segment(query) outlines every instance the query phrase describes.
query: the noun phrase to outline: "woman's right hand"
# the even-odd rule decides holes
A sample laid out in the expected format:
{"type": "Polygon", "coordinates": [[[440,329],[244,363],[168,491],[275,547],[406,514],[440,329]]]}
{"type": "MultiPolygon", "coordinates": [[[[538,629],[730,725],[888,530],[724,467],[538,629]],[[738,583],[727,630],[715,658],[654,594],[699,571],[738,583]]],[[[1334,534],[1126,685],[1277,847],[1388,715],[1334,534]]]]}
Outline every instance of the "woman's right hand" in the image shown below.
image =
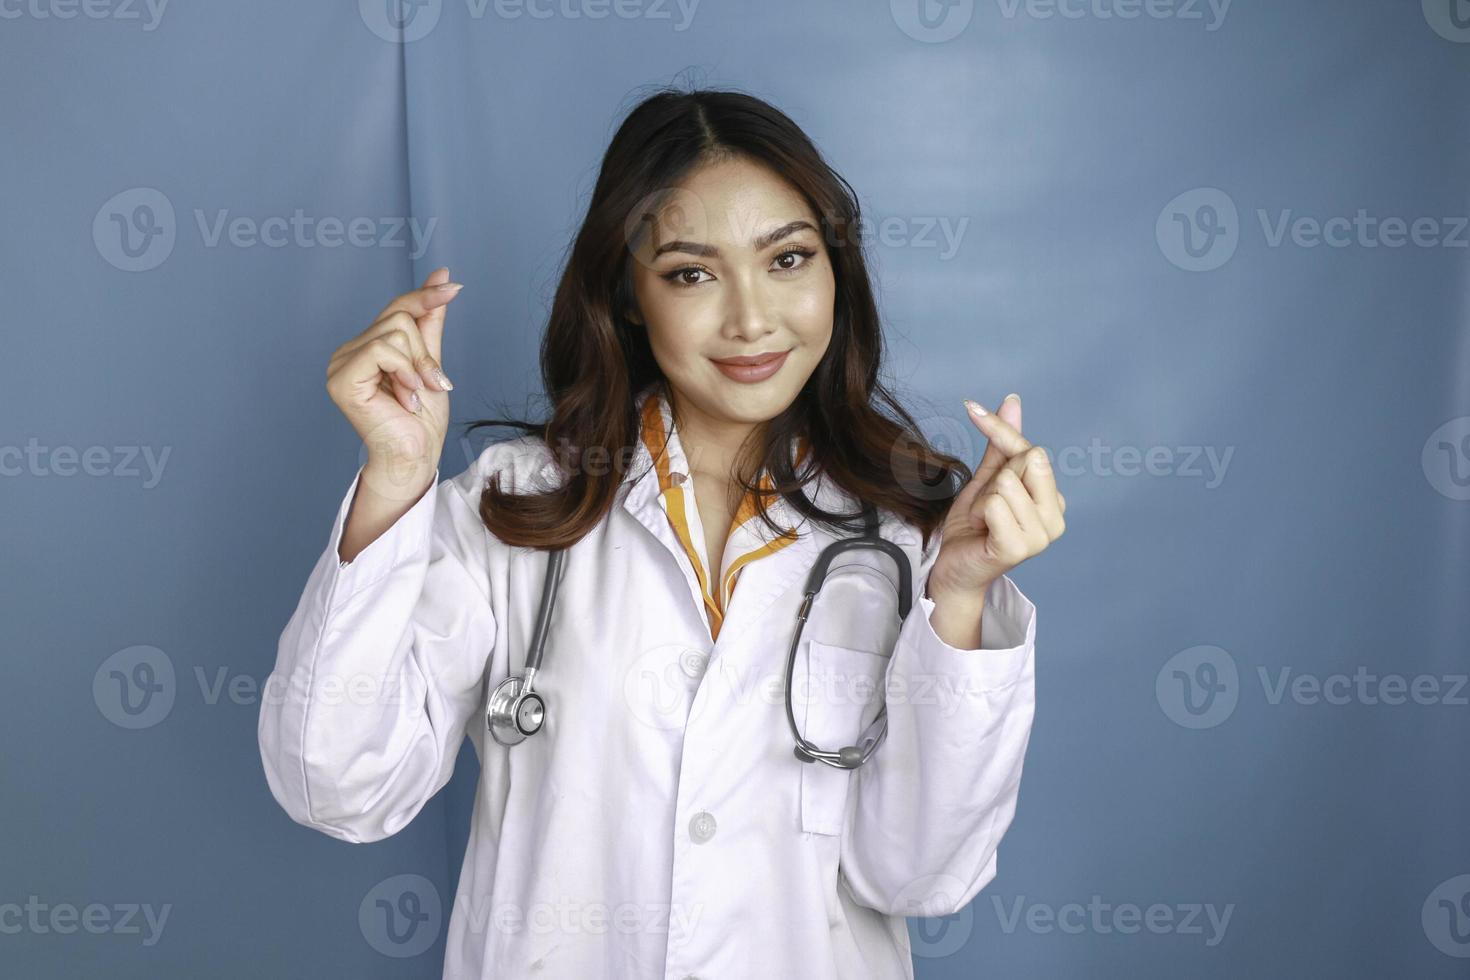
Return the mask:
{"type": "Polygon", "coordinates": [[[406,500],[418,498],[437,467],[447,433],[450,383],[441,366],[442,336],[447,306],[462,286],[450,281],[447,267],[430,274],[421,288],[394,298],[366,330],[341,345],[332,355],[327,370],[327,393],[368,447],[362,480],[380,497],[406,500]]]}

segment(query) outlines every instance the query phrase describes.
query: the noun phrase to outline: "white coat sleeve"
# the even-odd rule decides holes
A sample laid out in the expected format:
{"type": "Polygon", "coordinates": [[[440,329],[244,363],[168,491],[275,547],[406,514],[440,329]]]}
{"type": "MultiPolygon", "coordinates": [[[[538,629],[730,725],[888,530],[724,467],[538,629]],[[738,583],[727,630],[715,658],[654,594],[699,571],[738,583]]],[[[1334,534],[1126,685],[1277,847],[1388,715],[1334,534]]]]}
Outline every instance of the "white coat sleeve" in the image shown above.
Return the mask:
{"type": "Polygon", "coordinates": [[[982,613],[980,649],[950,647],[934,631],[929,619],[936,603],[923,595],[941,537],[936,531],[915,575],[913,602],[887,666],[887,735],[866,763],[854,771],[847,802],[839,865],[840,875],[856,902],[888,914],[920,917],[949,915],[963,908],[997,874],[996,850],[1015,813],[1023,761],[1033,721],[1035,607],[1005,575],[989,585],[982,613]]]}
{"type": "Polygon", "coordinates": [[[353,844],[384,839],[400,831],[449,780],[472,713],[482,701],[483,677],[497,633],[485,573],[485,530],[466,488],[475,486],[469,474],[439,483],[438,470],[421,499],[345,566],[337,555],[344,524],[362,473],[360,468],[340,505],[330,537],[279,640],[274,670],[268,679],[258,722],[258,741],[267,783],[273,796],[294,821],[353,844]]]}

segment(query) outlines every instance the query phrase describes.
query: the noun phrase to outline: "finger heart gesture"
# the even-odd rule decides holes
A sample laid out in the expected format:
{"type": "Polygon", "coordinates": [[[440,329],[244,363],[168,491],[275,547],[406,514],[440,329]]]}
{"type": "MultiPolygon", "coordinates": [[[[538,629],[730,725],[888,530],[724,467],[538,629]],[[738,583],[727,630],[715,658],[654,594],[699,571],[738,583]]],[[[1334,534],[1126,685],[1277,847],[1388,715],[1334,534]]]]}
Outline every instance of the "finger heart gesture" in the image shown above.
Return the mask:
{"type": "Polygon", "coordinates": [[[1032,445],[1021,433],[1022,410],[1019,396],[1009,395],[994,414],[967,400],[971,420],[988,439],[987,449],[971,480],[956,496],[943,524],[940,549],[929,575],[928,595],[936,600],[950,594],[970,603],[982,598],[990,583],[1018,564],[1042,552],[1064,532],[1065,499],[1057,489],[1051,462],[1044,448],[1032,445]]]}

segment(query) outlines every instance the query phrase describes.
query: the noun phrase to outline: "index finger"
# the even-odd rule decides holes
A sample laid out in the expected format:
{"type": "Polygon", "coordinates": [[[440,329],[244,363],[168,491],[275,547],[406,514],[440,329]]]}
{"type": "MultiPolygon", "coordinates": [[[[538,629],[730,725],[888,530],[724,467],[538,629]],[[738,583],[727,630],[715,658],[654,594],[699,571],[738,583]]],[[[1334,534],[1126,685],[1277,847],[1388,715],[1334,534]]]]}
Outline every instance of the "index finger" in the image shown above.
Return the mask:
{"type": "MultiPolygon", "coordinates": [[[[973,409],[968,412],[973,422],[988,439],[988,446],[985,454],[975,472],[973,479],[983,484],[989,481],[1007,461],[1031,449],[1033,444],[1023,436],[1020,431],[997,412],[979,415],[973,409]]],[[[1019,405],[1015,411],[1019,416],[1019,405]]]]}

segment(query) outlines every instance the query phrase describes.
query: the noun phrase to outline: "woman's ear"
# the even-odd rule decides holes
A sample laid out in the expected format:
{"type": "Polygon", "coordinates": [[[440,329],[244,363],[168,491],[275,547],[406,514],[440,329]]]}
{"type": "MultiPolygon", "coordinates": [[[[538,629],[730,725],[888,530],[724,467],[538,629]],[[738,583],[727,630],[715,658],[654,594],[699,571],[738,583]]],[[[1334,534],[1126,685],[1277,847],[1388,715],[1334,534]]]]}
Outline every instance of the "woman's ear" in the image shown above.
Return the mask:
{"type": "Polygon", "coordinates": [[[638,310],[634,307],[630,307],[625,312],[626,318],[636,325],[643,326],[643,320],[638,310]]]}

